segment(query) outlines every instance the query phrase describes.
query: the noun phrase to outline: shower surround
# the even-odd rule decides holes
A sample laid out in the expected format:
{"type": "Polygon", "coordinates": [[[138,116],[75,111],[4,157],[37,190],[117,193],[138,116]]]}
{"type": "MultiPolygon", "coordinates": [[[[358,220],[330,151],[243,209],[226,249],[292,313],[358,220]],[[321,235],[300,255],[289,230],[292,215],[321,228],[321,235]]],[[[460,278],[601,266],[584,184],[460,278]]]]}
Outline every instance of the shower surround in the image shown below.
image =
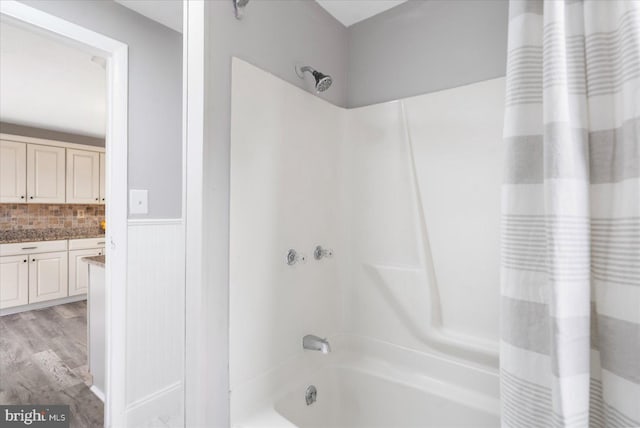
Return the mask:
{"type": "Polygon", "coordinates": [[[234,59],[231,136],[230,345],[231,416],[233,426],[310,426],[315,425],[350,426],[368,424],[365,414],[378,415],[380,421],[396,419],[395,427],[426,424],[409,416],[419,414],[419,402],[432,409],[430,422],[444,426],[497,426],[499,420],[497,354],[499,299],[499,224],[504,79],[497,79],[437,93],[351,110],[336,107],[239,59],[234,59]],[[327,338],[333,351],[327,355],[302,349],[302,338],[309,333],[327,338]],[[333,249],[333,257],[317,260],[312,258],[315,245],[333,249]],[[310,384],[317,386],[317,402],[305,407],[305,391],[310,384]],[[290,266],[284,258],[290,248],[307,257],[290,266]],[[365,389],[372,400],[361,401],[350,391],[365,389]],[[355,414],[348,404],[363,407],[355,414]],[[406,412],[395,413],[403,401],[406,412]]]}

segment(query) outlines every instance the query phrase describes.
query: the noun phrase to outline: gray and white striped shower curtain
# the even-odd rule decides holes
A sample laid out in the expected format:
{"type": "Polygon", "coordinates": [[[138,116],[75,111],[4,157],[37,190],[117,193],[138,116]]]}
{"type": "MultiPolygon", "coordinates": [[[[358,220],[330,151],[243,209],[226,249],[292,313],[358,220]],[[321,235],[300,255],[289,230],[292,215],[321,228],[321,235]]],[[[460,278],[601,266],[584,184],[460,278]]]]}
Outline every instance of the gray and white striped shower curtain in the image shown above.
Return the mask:
{"type": "Polygon", "coordinates": [[[502,251],[501,262],[502,302],[501,351],[502,425],[508,427],[640,427],[640,0],[510,0],[506,110],[504,135],[507,148],[506,170],[502,193],[502,251]]]}

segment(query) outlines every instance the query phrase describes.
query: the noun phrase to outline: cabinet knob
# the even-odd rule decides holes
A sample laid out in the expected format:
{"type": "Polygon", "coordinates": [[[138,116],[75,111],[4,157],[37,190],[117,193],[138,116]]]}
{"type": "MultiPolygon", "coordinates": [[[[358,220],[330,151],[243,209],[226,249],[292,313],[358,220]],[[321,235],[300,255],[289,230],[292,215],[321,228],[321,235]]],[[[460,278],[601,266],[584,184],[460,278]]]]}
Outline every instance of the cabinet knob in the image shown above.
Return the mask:
{"type": "Polygon", "coordinates": [[[99,198],[94,199],[97,201],[99,201],[99,198]]]}
{"type": "Polygon", "coordinates": [[[34,258],[33,257],[32,262],[35,262],[37,260],[34,258]]]}
{"type": "Polygon", "coordinates": [[[25,196],[23,195],[19,198],[21,199],[25,199],[25,196]]]}
{"type": "Polygon", "coordinates": [[[24,258],[23,263],[27,263],[27,261],[29,260],[25,259],[24,258]]]}
{"type": "Polygon", "coordinates": [[[32,200],[35,198],[32,196],[30,196],[29,199],[32,200]]]}
{"type": "Polygon", "coordinates": [[[102,198],[102,201],[105,201],[105,198],[102,198]]]}

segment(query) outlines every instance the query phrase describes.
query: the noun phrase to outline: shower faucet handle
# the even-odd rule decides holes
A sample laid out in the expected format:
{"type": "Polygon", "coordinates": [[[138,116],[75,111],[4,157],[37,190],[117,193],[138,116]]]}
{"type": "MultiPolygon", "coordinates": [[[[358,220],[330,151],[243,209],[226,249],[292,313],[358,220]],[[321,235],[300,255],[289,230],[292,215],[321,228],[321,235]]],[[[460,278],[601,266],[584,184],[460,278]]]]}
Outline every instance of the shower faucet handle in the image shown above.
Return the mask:
{"type": "Polygon", "coordinates": [[[317,260],[321,260],[322,258],[326,258],[334,256],[333,255],[333,250],[329,249],[326,249],[319,245],[317,245],[314,250],[314,258],[317,260]]]}
{"type": "Polygon", "coordinates": [[[297,251],[293,249],[289,249],[286,255],[286,261],[287,265],[291,266],[296,264],[297,263],[301,262],[302,263],[306,262],[306,256],[297,252],[297,251]]]}

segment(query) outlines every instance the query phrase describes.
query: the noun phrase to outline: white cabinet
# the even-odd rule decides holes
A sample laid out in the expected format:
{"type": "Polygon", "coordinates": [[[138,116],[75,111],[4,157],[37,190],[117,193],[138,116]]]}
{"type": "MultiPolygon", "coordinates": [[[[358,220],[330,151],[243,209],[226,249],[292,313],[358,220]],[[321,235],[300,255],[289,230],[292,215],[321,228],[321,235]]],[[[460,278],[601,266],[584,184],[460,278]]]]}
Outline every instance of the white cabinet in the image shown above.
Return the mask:
{"type": "Polygon", "coordinates": [[[29,268],[29,303],[34,303],[59,298],[66,297],[68,293],[68,254],[65,250],[64,252],[46,253],[30,255],[29,268]]]}
{"type": "Polygon", "coordinates": [[[99,187],[100,201],[101,204],[105,204],[106,196],[106,154],[101,152],[99,155],[100,165],[100,183],[99,187]]]}
{"type": "Polygon", "coordinates": [[[66,203],[97,204],[100,202],[100,153],[95,151],[72,149],[66,149],[66,203]]]}
{"type": "Polygon", "coordinates": [[[68,297],[85,295],[88,291],[89,277],[88,264],[81,259],[85,257],[104,255],[105,237],[64,240],[0,244],[0,309],[48,301],[68,297]]]}
{"type": "Polygon", "coordinates": [[[106,158],[103,148],[16,136],[0,134],[0,203],[38,203],[103,204],[106,200],[106,158]]]}
{"type": "Polygon", "coordinates": [[[26,143],[0,140],[0,203],[26,203],[26,143]]]}
{"type": "Polygon", "coordinates": [[[27,203],[65,203],[65,148],[60,147],[32,144],[27,144],[27,203]]]}
{"type": "Polygon", "coordinates": [[[29,264],[27,255],[13,256],[0,257],[0,308],[6,308],[28,304],[28,282],[29,264]]]}
{"type": "Polygon", "coordinates": [[[94,249],[72,250],[69,251],[69,288],[68,295],[70,296],[84,294],[88,293],[89,273],[88,264],[81,259],[85,257],[96,256],[104,254],[104,249],[102,248],[94,249]]]}
{"type": "Polygon", "coordinates": [[[0,309],[24,305],[67,296],[67,258],[67,247],[68,243],[65,239],[56,241],[31,242],[0,244],[0,309]]]}

